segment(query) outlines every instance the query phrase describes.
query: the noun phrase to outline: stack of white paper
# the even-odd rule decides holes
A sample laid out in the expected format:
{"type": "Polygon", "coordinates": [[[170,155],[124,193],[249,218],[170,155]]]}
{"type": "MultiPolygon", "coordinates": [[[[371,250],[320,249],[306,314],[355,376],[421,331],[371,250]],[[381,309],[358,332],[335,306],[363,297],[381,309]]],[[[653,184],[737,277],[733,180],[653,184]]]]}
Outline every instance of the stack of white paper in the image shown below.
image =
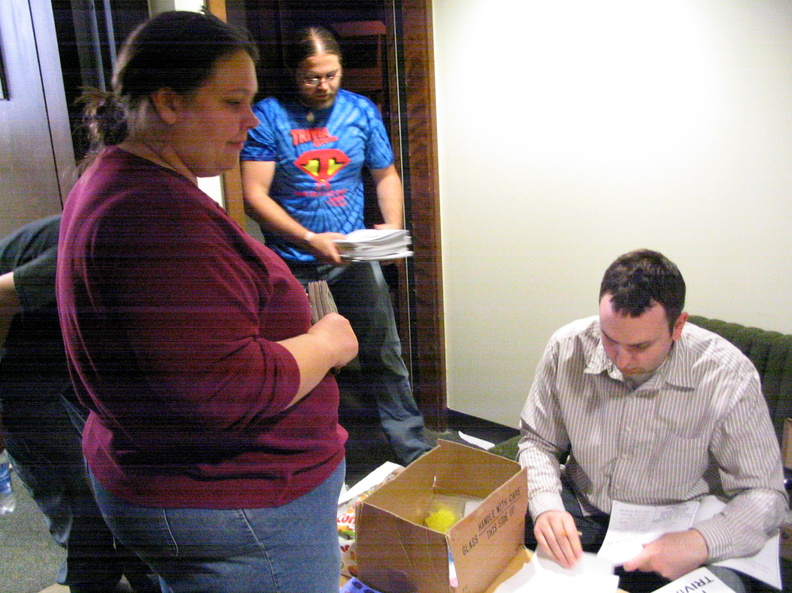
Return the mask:
{"type": "Polygon", "coordinates": [[[408,231],[392,229],[363,229],[347,234],[344,239],[334,240],[343,259],[351,261],[378,261],[405,258],[414,254],[410,251],[411,237],[408,231]]]}

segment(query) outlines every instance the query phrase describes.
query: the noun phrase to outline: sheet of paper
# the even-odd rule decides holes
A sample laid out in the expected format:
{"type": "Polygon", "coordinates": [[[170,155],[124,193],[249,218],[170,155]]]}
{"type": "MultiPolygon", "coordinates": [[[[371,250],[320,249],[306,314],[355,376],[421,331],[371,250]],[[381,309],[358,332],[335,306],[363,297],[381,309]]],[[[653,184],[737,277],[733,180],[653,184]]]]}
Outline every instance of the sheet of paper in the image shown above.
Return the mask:
{"type": "Polygon", "coordinates": [[[769,539],[763,548],[754,555],[746,557],[728,559],[724,561],[715,563],[716,565],[734,569],[763,581],[779,590],[782,590],[782,582],[780,570],[779,553],[780,537],[778,533],[769,539]]]}
{"type": "Polygon", "coordinates": [[[399,469],[403,469],[403,466],[387,461],[371,472],[352,487],[341,492],[338,503],[339,506],[344,505],[369,489],[382,483],[390,474],[399,469]]]}
{"type": "MultiPolygon", "coordinates": [[[[727,505],[714,496],[707,496],[698,501],[662,506],[647,506],[630,504],[614,501],[609,528],[598,555],[620,565],[634,557],[641,551],[643,545],[658,538],[664,533],[687,530],[691,525],[709,518],[720,512],[727,505]]],[[[780,536],[776,534],[755,554],[749,557],[728,559],[714,564],[737,570],[767,583],[777,589],[781,589],[781,579],[779,557],[780,536]]]]}
{"type": "Polygon", "coordinates": [[[469,443],[479,447],[483,449],[488,450],[494,447],[495,445],[494,443],[475,437],[466,434],[461,431],[458,431],[459,437],[469,443]]]}
{"type": "Polygon", "coordinates": [[[641,552],[643,545],[656,539],[665,533],[686,530],[692,522],[699,505],[697,500],[679,504],[655,506],[637,505],[614,501],[612,507],[609,529],[597,555],[610,561],[617,566],[633,558],[641,552]]]}
{"type": "Polygon", "coordinates": [[[685,575],[654,591],[654,593],[733,593],[733,590],[730,588],[705,567],[701,567],[685,575]]]}
{"type": "MultiPolygon", "coordinates": [[[[782,588],[779,557],[780,536],[778,532],[774,537],[770,538],[762,548],[755,554],[751,556],[738,558],[732,558],[714,564],[736,570],[763,581],[779,590],[782,588]]],[[[707,496],[703,500],[693,522],[703,521],[719,513],[727,505],[713,496],[707,496]]]]}
{"type": "Polygon", "coordinates": [[[587,552],[574,568],[570,569],[563,568],[541,552],[533,553],[531,560],[522,567],[520,571],[499,585],[494,593],[546,593],[550,590],[554,593],[579,593],[584,590],[588,593],[615,593],[618,588],[618,576],[613,574],[613,565],[587,552]]]}

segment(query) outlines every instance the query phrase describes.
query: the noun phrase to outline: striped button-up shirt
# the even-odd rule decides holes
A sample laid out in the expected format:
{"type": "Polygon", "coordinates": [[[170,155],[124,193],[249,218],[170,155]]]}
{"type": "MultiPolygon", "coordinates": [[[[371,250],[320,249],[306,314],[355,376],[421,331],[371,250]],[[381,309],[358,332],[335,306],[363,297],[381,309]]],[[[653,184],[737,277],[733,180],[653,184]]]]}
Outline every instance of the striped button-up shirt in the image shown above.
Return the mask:
{"type": "Polygon", "coordinates": [[[527,468],[530,509],[533,519],[546,510],[563,510],[560,477],[564,460],[566,475],[571,479],[583,508],[610,513],[612,500],[645,505],[671,504],[696,499],[706,494],[720,495],[729,501],[722,513],[694,525],[707,542],[710,562],[755,553],[782,523],[788,509],[780,453],[755,367],[733,344],[713,333],[688,323],[664,362],[646,382],[637,387],[626,380],[608,358],[602,346],[598,316],[571,323],[557,331],[548,343],[521,416],[520,463],[527,468]]]}

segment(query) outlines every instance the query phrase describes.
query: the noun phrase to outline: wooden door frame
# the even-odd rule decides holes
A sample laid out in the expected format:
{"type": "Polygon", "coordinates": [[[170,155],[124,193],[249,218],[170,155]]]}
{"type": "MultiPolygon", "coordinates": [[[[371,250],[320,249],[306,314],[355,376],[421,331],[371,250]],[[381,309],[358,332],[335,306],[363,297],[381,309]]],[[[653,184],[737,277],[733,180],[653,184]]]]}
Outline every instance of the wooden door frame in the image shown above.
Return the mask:
{"type": "Polygon", "coordinates": [[[407,218],[413,241],[414,256],[410,262],[413,277],[409,287],[414,320],[413,329],[413,347],[414,391],[428,426],[445,430],[447,423],[446,378],[441,239],[434,81],[434,65],[431,0],[401,0],[401,11],[401,61],[403,72],[404,105],[406,136],[406,156],[409,179],[407,218]]]}
{"type": "MultiPolygon", "coordinates": [[[[402,137],[406,138],[401,151],[405,174],[407,226],[412,235],[414,256],[408,263],[408,305],[412,321],[410,325],[413,391],[428,426],[441,430],[447,427],[446,379],[440,217],[438,171],[431,0],[393,0],[401,18],[396,34],[397,58],[401,58],[402,80],[395,80],[393,86],[402,89],[401,107],[407,116],[400,118],[402,137]]],[[[246,227],[239,168],[223,174],[224,199],[227,211],[242,227],[246,227]]],[[[226,0],[206,0],[207,10],[226,21],[226,0]]]]}

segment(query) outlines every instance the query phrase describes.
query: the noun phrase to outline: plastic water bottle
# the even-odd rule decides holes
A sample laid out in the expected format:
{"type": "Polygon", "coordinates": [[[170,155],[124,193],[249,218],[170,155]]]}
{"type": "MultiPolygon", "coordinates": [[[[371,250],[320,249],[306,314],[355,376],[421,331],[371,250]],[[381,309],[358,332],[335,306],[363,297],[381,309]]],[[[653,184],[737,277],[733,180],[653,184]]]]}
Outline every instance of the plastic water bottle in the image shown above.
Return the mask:
{"type": "Polygon", "coordinates": [[[8,455],[4,448],[0,455],[0,516],[8,514],[14,511],[16,507],[16,499],[12,487],[10,465],[8,455]]]}

